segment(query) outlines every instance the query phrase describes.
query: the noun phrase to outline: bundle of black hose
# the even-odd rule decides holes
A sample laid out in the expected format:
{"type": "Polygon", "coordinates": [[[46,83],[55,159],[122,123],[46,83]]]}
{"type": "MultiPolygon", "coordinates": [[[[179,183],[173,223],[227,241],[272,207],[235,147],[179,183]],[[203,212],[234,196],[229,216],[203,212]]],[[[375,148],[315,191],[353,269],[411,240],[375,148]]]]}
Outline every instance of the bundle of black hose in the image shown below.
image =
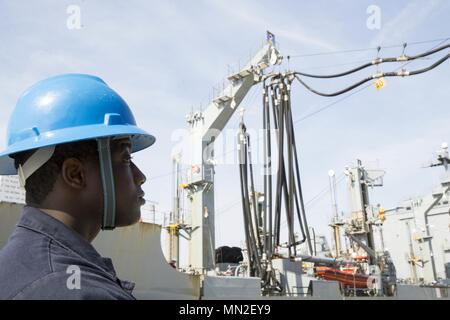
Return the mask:
{"type": "MultiPolygon", "coordinates": [[[[249,137],[246,131],[245,125],[241,122],[240,131],[238,134],[240,179],[242,204],[243,205],[244,227],[246,239],[250,276],[261,276],[261,271],[260,250],[258,250],[258,242],[255,238],[259,237],[255,234],[251,213],[249,194],[248,177],[248,151],[249,137]]],[[[251,175],[250,180],[254,179],[251,175]]]]}
{"type": "MultiPolygon", "coordinates": [[[[298,75],[317,78],[331,78],[344,75],[347,75],[354,72],[357,68],[350,70],[350,71],[335,75],[320,76],[307,74],[299,72],[295,72],[293,73],[298,82],[304,86],[308,90],[318,95],[326,97],[332,97],[340,95],[350,91],[371,80],[383,77],[400,77],[411,76],[421,74],[429,71],[435,68],[450,58],[450,54],[448,54],[431,65],[427,67],[420,69],[412,71],[408,71],[404,70],[393,72],[388,72],[376,74],[363,79],[348,87],[333,93],[326,93],[320,92],[312,88],[301,79],[298,75]]],[[[450,47],[450,44],[441,47],[416,56],[407,57],[403,60],[395,60],[398,58],[392,58],[382,59],[383,62],[389,62],[410,61],[428,56],[432,54],[450,47]]]]}
{"type": "MultiPolygon", "coordinates": [[[[308,248],[312,251],[306,218],[301,185],[300,174],[291,107],[291,94],[290,89],[293,78],[291,74],[285,75],[278,74],[272,83],[268,86],[264,83],[264,96],[267,96],[270,88],[271,100],[264,98],[263,103],[263,127],[266,132],[266,138],[264,152],[265,165],[271,157],[270,134],[270,126],[271,122],[269,109],[272,108],[273,116],[274,130],[277,134],[278,158],[278,166],[276,170],[275,200],[274,217],[274,228],[271,227],[272,219],[271,215],[272,203],[271,194],[265,199],[265,207],[269,214],[268,228],[266,229],[268,241],[273,238],[274,246],[269,245],[268,251],[270,255],[274,247],[280,246],[281,221],[282,209],[285,208],[286,219],[288,223],[288,242],[287,247],[294,250],[290,253],[295,255],[297,245],[301,244],[308,240],[308,248]],[[299,241],[296,240],[294,230],[294,213],[297,213],[302,239],[299,241]]],[[[264,180],[265,184],[264,188],[265,192],[271,193],[271,186],[272,186],[271,175],[267,175],[264,180]]]]}
{"type": "Polygon", "coordinates": [[[371,66],[380,64],[385,63],[389,63],[411,61],[426,57],[446,49],[450,47],[450,43],[431,50],[429,50],[423,53],[411,56],[407,56],[403,54],[398,57],[382,58],[378,58],[370,62],[364,64],[357,67],[341,73],[326,75],[319,75],[300,72],[296,72],[293,74],[307,77],[323,79],[327,79],[341,77],[346,76],[364,69],[371,66]]]}
{"type": "Polygon", "coordinates": [[[281,245],[281,217],[285,215],[288,226],[288,240],[286,246],[290,256],[295,256],[297,252],[297,246],[306,242],[312,255],[312,248],[302,191],[299,164],[299,158],[295,138],[291,104],[291,86],[294,79],[293,75],[277,74],[268,78],[272,81],[268,84],[263,81],[263,118],[264,140],[264,195],[262,207],[258,206],[256,195],[252,157],[251,139],[246,130],[245,124],[241,122],[238,135],[239,167],[241,194],[249,272],[250,276],[260,276],[263,293],[282,292],[282,287],[272,267],[272,259],[278,256],[276,251],[281,245]],[[277,158],[277,166],[272,169],[272,134],[276,134],[277,158]],[[297,217],[301,234],[301,239],[296,238],[295,227],[295,221],[297,217]],[[273,182],[272,171],[276,176],[273,182]]]}

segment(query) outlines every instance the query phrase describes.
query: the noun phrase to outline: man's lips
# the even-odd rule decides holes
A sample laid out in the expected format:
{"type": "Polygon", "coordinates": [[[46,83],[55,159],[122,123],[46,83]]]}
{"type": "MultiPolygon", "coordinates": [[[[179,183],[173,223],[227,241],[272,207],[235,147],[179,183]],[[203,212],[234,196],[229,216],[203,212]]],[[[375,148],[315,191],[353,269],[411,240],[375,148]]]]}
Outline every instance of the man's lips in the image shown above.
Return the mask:
{"type": "Polygon", "coordinates": [[[143,193],[139,195],[138,199],[141,205],[145,204],[145,202],[146,202],[144,198],[145,194],[143,193]]]}

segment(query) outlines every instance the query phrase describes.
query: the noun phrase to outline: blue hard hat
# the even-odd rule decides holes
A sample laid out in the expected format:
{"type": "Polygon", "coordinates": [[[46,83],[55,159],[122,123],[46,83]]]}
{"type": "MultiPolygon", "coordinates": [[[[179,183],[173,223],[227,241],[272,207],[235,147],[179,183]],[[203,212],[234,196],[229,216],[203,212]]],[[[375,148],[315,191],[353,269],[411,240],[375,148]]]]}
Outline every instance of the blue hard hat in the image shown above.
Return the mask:
{"type": "Polygon", "coordinates": [[[19,99],[9,121],[7,133],[7,148],[0,153],[0,175],[12,175],[17,173],[13,160],[10,155],[24,151],[66,143],[84,140],[110,137],[131,136],[132,153],[148,147],[154,143],[155,139],[152,135],[137,127],[133,114],[125,101],[101,79],[95,76],[83,74],[64,74],[43,80],[30,87],[19,99]]]}

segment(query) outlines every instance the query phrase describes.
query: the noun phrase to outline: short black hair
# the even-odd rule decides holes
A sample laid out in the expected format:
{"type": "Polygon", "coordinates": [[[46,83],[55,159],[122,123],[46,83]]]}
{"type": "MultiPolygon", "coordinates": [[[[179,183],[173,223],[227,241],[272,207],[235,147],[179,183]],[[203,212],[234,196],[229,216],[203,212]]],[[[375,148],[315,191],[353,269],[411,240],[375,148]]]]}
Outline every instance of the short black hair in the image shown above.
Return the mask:
{"type": "MultiPolygon", "coordinates": [[[[44,201],[47,196],[53,189],[57,178],[62,168],[64,161],[69,158],[76,158],[80,160],[94,159],[98,159],[97,142],[94,140],[85,140],[76,142],[57,145],[51,158],[41,167],[30,176],[27,178],[25,187],[26,195],[26,203],[29,204],[31,203],[39,205],[44,201]]],[[[26,161],[36,150],[32,150],[19,153],[13,155],[16,169],[21,165],[23,165],[26,161]]]]}

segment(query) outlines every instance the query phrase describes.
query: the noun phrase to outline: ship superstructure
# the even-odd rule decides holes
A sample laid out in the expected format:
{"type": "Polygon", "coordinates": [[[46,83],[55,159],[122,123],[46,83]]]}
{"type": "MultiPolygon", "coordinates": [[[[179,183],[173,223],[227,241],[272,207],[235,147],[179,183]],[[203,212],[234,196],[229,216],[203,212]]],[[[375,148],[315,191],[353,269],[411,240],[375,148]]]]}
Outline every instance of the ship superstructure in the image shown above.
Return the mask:
{"type": "MultiPolygon", "coordinates": [[[[168,232],[167,257],[163,255],[160,240],[161,226],[143,220],[134,226],[118,230],[113,233],[102,232],[93,243],[102,254],[112,258],[119,274],[137,283],[136,296],[140,298],[165,299],[237,299],[241,298],[348,299],[358,298],[407,299],[449,298],[450,241],[448,192],[450,187],[450,180],[446,179],[430,194],[421,198],[408,201],[393,209],[385,209],[370,204],[369,189],[383,186],[383,171],[366,169],[361,160],[345,169],[351,212],[344,218],[338,214],[335,196],[332,223],[334,249],[327,252],[324,239],[315,236],[306,219],[298,154],[292,117],[291,93],[293,81],[297,81],[311,91],[323,96],[334,96],[350,91],[368,81],[397,76],[402,77],[423,73],[436,67],[447,59],[441,59],[428,68],[409,72],[403,69],[374,75],[338,92],[325,94],[312,89],[304,82],[303,77],[320,77],[295,71],[278,72],[265,70],[281,64],[283,58],[276,45],[274,35],[268,32],[267,42],[245,67],[228,78],[229,84],[213,100],[204,111],[188,114],[190,156],[187,171],[183,170],[181,163],[182,154],[176,154],[172,160],[174,169],[173,209],[169,219],[163,227],[168,232]],[[252,162],[252,141],[242,115],[237,140],[245,237],[245,248],[215,248],[215,192],[223,192],[214,177],[216,162],[214,148],[216,140],[251,88],[259,84],[263,86],[264,176],[261,184],[254,180],[252,162]],[[179,262],[179,237],[189,239],[189,267],[180,269],[179,262]],[[180,202],[188,203],[189,223],[180,215],[180,202]],[[287,240],[281,240],[281,216],[287,219],[287,240]],[[297,226],[301,233],[294,232],[297,226]]],[[[24,194],[15,176],[0,179],[0,248],[6,242],[18,218],[24,202],[24,194]]],[[[425,57],[449,47],[444,46],[418,55],[379,59],[355,69],[328,77],[340,77],[384,62],[403,62],[425,57]]],[[[445,146],[436,164],[447,168],[450,161],[445,146]]],[[[333,195],[335,184],[330,172],[330,188],[333,195]]]]}

